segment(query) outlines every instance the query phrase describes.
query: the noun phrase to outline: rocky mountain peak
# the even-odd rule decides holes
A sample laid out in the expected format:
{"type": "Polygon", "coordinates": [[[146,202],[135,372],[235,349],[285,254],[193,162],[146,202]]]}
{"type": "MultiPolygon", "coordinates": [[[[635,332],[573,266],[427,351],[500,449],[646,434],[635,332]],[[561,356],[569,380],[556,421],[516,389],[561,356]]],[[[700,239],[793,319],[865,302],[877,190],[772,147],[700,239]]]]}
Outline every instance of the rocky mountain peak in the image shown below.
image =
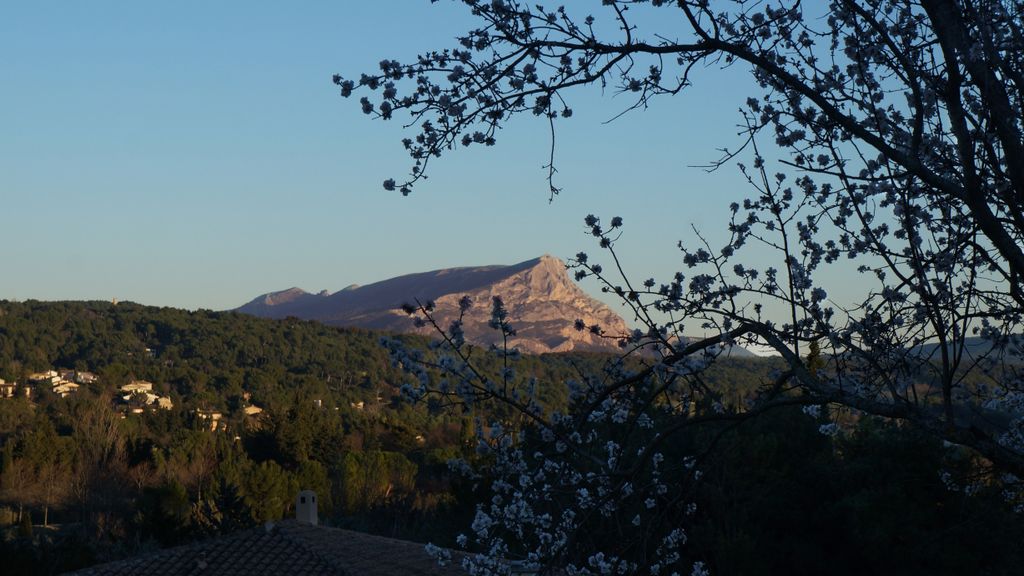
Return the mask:
{"type": "Polygon", "coordinates": [[[280,318],[291,316],[322,321],[329,324],[432,335],[429,328],[417,328],[409,317],[400,310],[402,303],[435,301],[435,317],[441,326],[447,326],[459,313],[458,301],[468,295],[474,304],[464,317],[464,329],[468,342],[484,345],[497,343],[501,336],[488,326],[494,296],[501,296],[517,334],[511,343],[525,352],[538,353],[577,350],[618,350],[614,339],[604,339],[587,331],[577,331],[573,325],[578,318],[588,325],[600,325],[609,335],[622,335],[627,329],[625,322],[613,311],[581,290],[570,278],[561,259],[548,255],[512,265],[452,268],[403,276],[337,292],[327,297],[317,297],[296,289],[264,295],[241,307],[239,311],[265,317],[280,318]]]}
{"type": "Polygon", "coordinates": [[[282,291],[265,294],[259,298],[264,305],[271,306],[285,304],[308,294],[307,292],[297,287],[293,287],[282,291]]]}

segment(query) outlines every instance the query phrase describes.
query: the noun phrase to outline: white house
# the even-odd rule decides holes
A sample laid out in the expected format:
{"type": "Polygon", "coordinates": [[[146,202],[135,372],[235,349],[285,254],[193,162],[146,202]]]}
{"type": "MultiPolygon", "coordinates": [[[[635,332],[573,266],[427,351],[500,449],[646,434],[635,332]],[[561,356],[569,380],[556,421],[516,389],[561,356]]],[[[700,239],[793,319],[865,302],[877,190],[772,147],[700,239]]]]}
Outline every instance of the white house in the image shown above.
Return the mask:
{"type": "Polygon", "coordinates": [[[55,370],[49,370],[44,372],[34,373],[28,375],[27,381],[38,384],[54,384],[60,381],[60,376],[55,370]]]}
{"type": "Polygon", "coordinates": [[[209,427],[211,431],[223,430],[226,431],[227,427],[227,423],[222,421],[223,415],[221,412],[213,410],[196,409],[195,412],[198,417],[203,420],[208,421],[209,427]]]}
{"type": "Polygon", "coordinates": [[[80,384],[92,384],[98,381],[98,377],[94,374],[90,372],[84,371],[76,371],[74,375],[74,381],[80,384]]]}
{"type": "Polygon", "coordinates": [[[79,385],[73,382],[59,381],[53,386],[53,392],[63,398],[78,391],[79,385]]]}
{"type": "Polygon", "coordinates": [[[127,384],[120,387],[119,390],[128,394],[141,393],[151,393],[153,390],[153,384],[150,382],[142,380],[132,380],[127,384]]]}

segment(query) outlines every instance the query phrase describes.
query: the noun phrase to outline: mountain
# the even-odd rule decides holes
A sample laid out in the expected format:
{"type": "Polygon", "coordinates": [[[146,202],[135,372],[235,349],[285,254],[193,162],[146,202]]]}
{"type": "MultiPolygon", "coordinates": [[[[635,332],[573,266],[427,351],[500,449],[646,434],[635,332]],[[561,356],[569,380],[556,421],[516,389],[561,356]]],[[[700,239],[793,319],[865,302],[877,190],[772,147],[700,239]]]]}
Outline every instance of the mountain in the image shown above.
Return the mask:
{"type": "MultiPolygon", "coordinates": [[[[981,337],[968,337],[964,339],[964,350],[967,362],[979,361],[985,363],[1003,363],[1011,365],[1019,365],[1024,364],[1024,335],[1017,334],[1010,337],[1010,341],[1004,350],[993,349],[992,342],[981,337]]],[[[940,357],[939,345],[935,343],[928,343],[914,349],[920,356],[938,361],[940,357]]]]}
{"type": "Polygon", "coordinates": [[[501,334],[488,327],[494,295],[502,298],[517,336],[509,343],[528,353],[561,352],[573,350],[594,351],[618,351],[617,341],[574,329],[574,320],[581,319],[589,326],[597,323],[608,334],[618,336],[629,330],[622,318],[605,305],[584,293],[569,277],[562,260],[546,255],[514,265],[453,268],[406,275],[363,286],[353,285],[332,294],[325,292],[312,294],[296,288],[265,294],[240,307],[236,311],[267,318],[299,317],[334,325],[434,335],[432,327],[415,327],[412,319],[399,308],[405,303],[435,301],[434,316],[445,329],[458,314],[458,302],[465,294],[474,304],[466,314],[464,329],[468,341],[484,345],[496,343],[501,334]]]}

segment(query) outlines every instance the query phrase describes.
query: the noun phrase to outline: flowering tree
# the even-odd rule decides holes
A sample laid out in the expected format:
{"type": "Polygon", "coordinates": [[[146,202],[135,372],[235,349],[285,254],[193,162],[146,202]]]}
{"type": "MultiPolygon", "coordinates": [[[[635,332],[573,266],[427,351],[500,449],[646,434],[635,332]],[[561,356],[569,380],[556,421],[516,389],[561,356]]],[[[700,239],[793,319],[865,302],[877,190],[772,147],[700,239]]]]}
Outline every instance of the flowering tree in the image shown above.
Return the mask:
{"type": "MultiPolygon", "coordinates": [[[[403,142],[414,162],[408,178],[386,180],[383,187],[407,194],[425,177],[431,160],[459,147],[495,144],[498,128],[519,113],[542,118],[553,131],[572,117],[572,90],[608,85],[635,96],[632,108],[643,108],[651,99],[685,93],[694,69],[711,65],[748,67],[760,89],[746,101],[743,145],[715,162],[720,169],[737,165],[752,190],[749,200],[733,204],[727,244],[681,243],[682,269],[671,278],[637,283],[581,252],[570,264],[578,278],[594,276],[625,302],[645,329],[621,337],[627,350],[655,349],[657,359],[632,372],[623,368],[580,385],[575,416],[550,418],[496,380],[471,372],[462,352],[438,364],[459,384],[437,388],[426,379],[413,391],[499,397],[517,406],[553,446],[575,454],[576,468],[564,469],[531,454],[495,463],[550,488],[575,471],[594,487],[572,482],[574,505],[610,522],[626,508],[602,509],[607,501],[635,498],[659,511],[665,483],[656,477],[661,444],[695,419],[688,407],[702,401],[700,371],[722,341],[767,343],[789,366],[743,414],[708,413],[720,418],[741,418],[787,403],[836,406],[906,422],[954,444],[970,448],[1003,471],[1024,478],[1024,381],[1011,359],[1020,354],[1024,299],[1024,6],[1000,0],[835,0],[819,8],[788,0],[605,0],[589,14],[505,0],[462,0],[480,24],[460,37],[455,48],[424,53],[412,62],[382,61],[378,74],[333,78],[345,98],[361,91],[363,112],[383,120],[406,114],[417,133],[403,142]],[[864,275],[864,293],[855,303],[830,300],[825,271],[851,263],[864,275]],[[652,35],[633,23],[643,9],[681,22],[676,36],[652,35]],[[681,339],[683,322],[717,330],[722,336],[697,342],[681,339]],[[777,262],[751,261],[745,248],[758,243],[778,252],[777,262]],[[592,478],[577,466],[587,460],[595,467],[592,478]]],[[[570,566],[595,573],[669,564],[675,557],[660,546],[682,540],[664,531],[641,532],[622,555],[591,556],[570,566]]],[[[549,558],[574,545],[581,518],[521,516],[545,535],[531,551],[549,558]]],[[[512,483],[498,486],[498,506],[506,521],[542,497],[512,483]]],[[[623,222],[589,217],[585,224],[613,265],[623,222]]],[[[455,352],[463,350],[458,323],[443,330],[455,352]]],[[[553,140],[548,176],[551,196],[556,195],[553,140]]],[[[486,517],[477,536],[493,544],[486,517]]],[[[510,330],[498,305],[494,326],[510,330]]],[[[512,448],[517,436],[497,434],[512,448]]],[[[426,360],[407,358],[410,368],[426,360]]]]}
{"type": "MultiPolygon", "coordinates": [[[[690,561],[680,551],[686,539],[685,520],[696,508],[686,499],[699,475],[698,459],[673,442],[677,432],[710,420],[738,420],[749,416],[714,411],[709,415],[697,415],[697,396],[690,392],[711,355],[701,354],[670,363],[657,363],[638,370],[620,361],[609,363],[602,372],[580,374],[579,379],[567,382],[572,410],[549,413],[534,399],[537,387],[553,384],[517,376],[518,352],[505,346],[491,346],[502,365],[494,374],[482,370],[476,356],[485,353],[464,342],[461,316],[445,328],[436,322],[431,302],[407,307],[422,322],[431,323],[441,337],[429,351],[406,347],[401,340],[383,339],[396,362],[417,378],[417,383],[403,386],[403,394],[415,401],[433,395],[467,408],[484,407],[483,412],[506,415],[478,425],[477,468],[461,460],[450,463],[456,471],[484,484],[489,496],[478,508],[469,533],[458,538],[461,545],[478,550],[477,555],[464,557],[463,564],[471,574],[508,574],[516,565],[528,571],[544,569],[557,573],[580,574],[676,573],[685,566],[694,575],[704,574],[704,563],[690,561]]],[[[515,333],[501,299],[493,299],[490,325],[506,343],[515,333]]],[[[452,561],[448,551],[430,546],[442,562],[452,561]]],[[[791,401],[777,401],[754,409],[759,412],[791,401]]],[[[474,304],[466,297],[459,303],[463,314],[474,304]]],[[[691,345],[693,351],[710,349],[708,342],[691,345]]]]}

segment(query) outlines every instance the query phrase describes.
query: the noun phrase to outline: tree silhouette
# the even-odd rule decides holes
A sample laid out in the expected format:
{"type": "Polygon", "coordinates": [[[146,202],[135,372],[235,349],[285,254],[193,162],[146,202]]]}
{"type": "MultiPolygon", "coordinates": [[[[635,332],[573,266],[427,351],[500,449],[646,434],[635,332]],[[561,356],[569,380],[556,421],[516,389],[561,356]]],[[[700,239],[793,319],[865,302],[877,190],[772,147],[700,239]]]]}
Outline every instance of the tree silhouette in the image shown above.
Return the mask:
{"type": "MultiPolygon", "coordinates": [[[[1011,371],[998,371],[985,395],[962,386],[962,374],[1018,348],[1024,298],[1024,143],[1021,132],[1024,86],[1020,5],[1002,2],[836,0],[818,15],[799,2],[607,1],[600,9],[612,26],[562,7],[552,10],[519,2],[464,0],[480,25],[458,38],[458,47],[424,53],[411,63],[382,60],[379,73],[333,79],[347,98],[361,89],[363,111],[385,121],[404,111],[419,133],[403,141],[415,163],[408,179],[400,184],[389,178],[384,187],[408,193],[425,176],[429,161],[459,146],[494,144],[498,128],[518,113],[534,114],[553,125],[570,117],[572,88],[610,85],[635,96],[634,109],[655,98],[685,93],[693,68],[715,65],[747,65],[762,89],[741,113],[747,129],[745,145],[718,161],[720,167],[749,156],[739,167],[756,194],[742,204],[734,204],[730,243],[714,249],[706,243],[682,247],[684,265],[694,272],[637,287],[596,265],[584,253],[572,263],[580,276],[595,275],[624,299],[648,330],[632,341],[649,340],[661,345],[667,365],[687,355],[672,337],[682,319],[698,319],[730,338],[765,342],[790,362],[790,378],[822,403],[835,402],[884,416],[910,420],[954,442],[971,446],[1018,475],[1024,471],[1020,418],[1011,417],[1020,407],[1020,378],[1011,371]],[[869,286],[858,303],[832,302],[817,273],[853,260],[869,286]],[[672,11],[681,23],[678,40],[649,35],[632,23],[631,14],[640,9],[672,11]],[[800,356],[801,348],[818,339],[831,364],[827,378],[811,375],[800,356]],[[743,263],[743,247],[759,242],[779,251],[778,266],[743,263]],[[907,379],[922,369],[933,374],[926,399],[907,379]],[[784,172],[770,174],[763,140],[770,140],[784,172]],[[768,302],[787,310],[784,321],[770,321],[763,311],[768,302]],[[968,349],[971,335],[986,343],[981,351],[968,349]]],[[[588,217],[587,227],[613,257],[623,222],[588,217]]]]}
{"type": "MultiPolygon", "coordinates": [[[[548,189],[556,196],[554,133],[571,118],[573,90],[610,87],[634,96],[630,109],[643,109],[652,99],[685,94],[698,67],[748,67],[759,87],[740,112],[744,142],[715,161],[714,169],[736,166],[752,190],[748,200],[732,204],[728,243],[714,247],[702,237],[680,244],[682,269],[670,278],[637,283],[623,274],[615,249],[623,234],[623,219],[588,216],[584,223],[603,251],[606,267],[582,251],[570,264],[578,279],[593,276],[622,300],[644,329],[617,335],[627,353],[655,350],[654,358],[635,354],[642,367],[586,376],[571,388],[576,410],[569,416],[547,415],[503,374],[489,375],[476,370],[455,326],[438,326],[451,355],[432,357],[390,345],[397,359],[420,379],[405,390],[410,396],[447,395],[469,404],[494,398],[520,411],[524,428],[499,428],[487,437],[499,493],[493,506],[481,506],[473,534],[490,553],[478,561],[478,570],[501,572],[503,558],[517,555],[532,564],[564,565],[581,574],[677,567],[680,536],[673,530],[685,513],[685,501],[664,498],[681,485],[658,467],[674,435],[702,419],[738,420],[788,405],[835,406],[905,422],[952,445],[967,446],[1002,470],[1024,478],[1024,386],[1019,367],[1024,277],[1024,37],[1020,2],[937,0],[835,0],[822,7],[794,1],[605,0],[593,15],[510,0],[462,0],[477,22],[452,48],[429,51],[408,62],[384,60],[376,73],[333,78],[345,98],[359,93],[363,112],[385,121],[402,114],[414,134],[402,141],[414,163],[407,178],[386,180],[383,187],[407,194],[427,176],[430,161],[460,147],[496,144],[499,129],[515,115],[536,115],[551,131],[548,189]],[[736,413],[723,410],[700,376],[726,342],[767,344],[788,366],[753,404],[736,413]],[[854,301],[835,301],[828,271],[852,266],[862,274],[863,293],[854,301]],[[647,10],[664,22],[679,22],[674,36],[657,35],[637,24],[636,12],[647,10]],[[617,547],[601,548],[582,536],[597,525],[623,533],[617,547]],[[683,338],[683,322],[718,333],[700,342],[683,338]],[[541,448],[522,449],[523,429],[536,430],[541,448]],[[766,246],[778,255],[771,263],[748,248],[766,246]],[[445,380],[432,380],[428,369],[442,371],[445,380]],[[623,530],[634,521],[646,530],[623,530]],[[552,517],[550,509],[575,512],[552,517]]],[[[506,334],[513,328],[496,304],[493,326],[506,334]]],[[[693,474],[676,462],[674,479],[693,474]]],[[[418,307],[430,322],[430,303],[418,307]]]]}

